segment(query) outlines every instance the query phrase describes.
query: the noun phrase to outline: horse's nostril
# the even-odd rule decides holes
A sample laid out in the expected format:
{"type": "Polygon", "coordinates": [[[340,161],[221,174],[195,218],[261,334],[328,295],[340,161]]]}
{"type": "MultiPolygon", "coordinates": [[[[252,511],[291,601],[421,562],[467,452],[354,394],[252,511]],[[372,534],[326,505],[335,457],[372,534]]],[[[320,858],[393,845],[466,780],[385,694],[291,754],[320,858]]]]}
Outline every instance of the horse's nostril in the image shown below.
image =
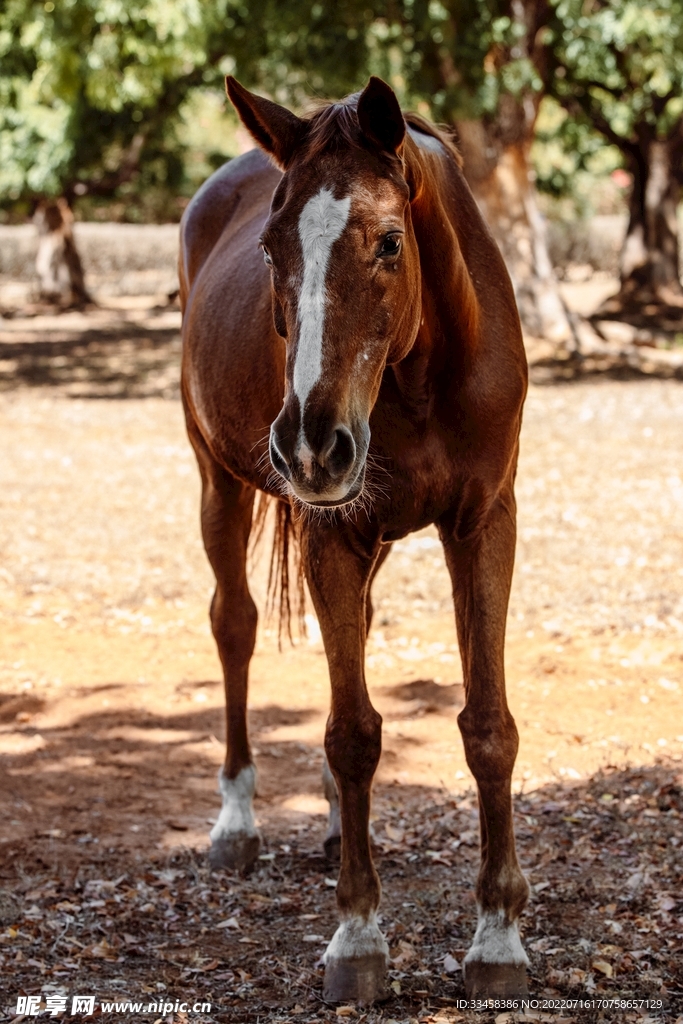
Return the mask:
{"type": "Polygon", "coordinates": [[[343,425],[334,430],[330,443],[323,455],[322,463],[332,477],[338,477],[344,475],[352,466],[356,457],[356,446],[351,432],[343,425]]]}
{"type": "Polygon", "coordinates": [[[269,452],[271,463],[276,471],[288,481],[291,476],[289,463],[285,456],[278,445],[276,439],[274,432],[271,432],[269,448],[269,452]]]}

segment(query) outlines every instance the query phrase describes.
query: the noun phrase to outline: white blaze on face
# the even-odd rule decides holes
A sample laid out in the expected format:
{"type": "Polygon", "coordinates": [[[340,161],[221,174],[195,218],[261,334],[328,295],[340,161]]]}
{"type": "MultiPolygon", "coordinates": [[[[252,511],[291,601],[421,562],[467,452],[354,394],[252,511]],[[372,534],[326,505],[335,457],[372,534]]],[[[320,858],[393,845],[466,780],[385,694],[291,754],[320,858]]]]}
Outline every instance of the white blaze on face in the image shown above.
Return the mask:
{"type": "Polygon", "coordinates": [[[302,248],[304,267],[303,279],[298,303],[299,337],[293,373],[293,389],[298,398],[302,420],[305,404],[312,389],[320,378],[322,369],[322,349],[326,299],[325,281],[332,245],[341,235],[346,225],[350,210],[351,196],[336,201],[330,190],[323,188],[305,204],[299,218],[298,230],[302,248]]]}

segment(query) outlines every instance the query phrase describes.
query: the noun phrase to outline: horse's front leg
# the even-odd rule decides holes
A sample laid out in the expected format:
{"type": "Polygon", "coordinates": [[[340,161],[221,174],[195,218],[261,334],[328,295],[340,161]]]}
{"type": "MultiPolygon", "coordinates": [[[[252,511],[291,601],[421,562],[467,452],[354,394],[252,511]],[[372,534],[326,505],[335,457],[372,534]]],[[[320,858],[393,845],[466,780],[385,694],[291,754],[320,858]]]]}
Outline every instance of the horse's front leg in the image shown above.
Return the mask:
{"type": "Polygon", "coordinates": [[[216,578],[216,587],[211,606],[211,624],[224,672],[226,707],[226,759],[218,778],[222,801],[222,809],[211,831],[210,863],[213,868],[236,868],[244,874],[252,869],[258,855],[260,840],[254,821],[253,809],[256,775],[248,740],[246,711],[249,663],[254,649],[257,624],[257,610],[247,587],[246,558],[255,492],[214,461],[204,443],[190,422],[188,426],[189,435],[197,456],[202,480],[201,524],[206,552],[216,578]]]}
{"type": "Polygon", "coordinates": [[[526,967],[529,962],[520,940],[517,920],[528,898],[528,885],[517,862],[512,817],[511,778],[518,747],[518,733],[506,700],[504,669],[505,627],[516,539],[514,498],[511,485],[492,507],[484,525],[473,538],[458,540],[456,526],[446,518],[439,525],[453,587],[457,627],[465,682],[466,704],[458,719],[468,764],[476,780],[479,794],[481,842],[481,863],[477,884],[478,924],[474,940],[464,962],[465,987],[469,998],[526,995],[526,967]]]}
{"type": "Polygon", "coordinates": [[[304,538],[303,553],[309,587],[318,616],[329,666],[331,685],[331,709],[325,736],[326,757],[338,791],[341,826],[341,863],[336,893],[341,922],[325,953],[324,999],[331,1002],[352,1001],[368,1005],[385,994],[388,946],[378,927],[376,913],[380,898],[380,882],[372,860],[369,833],[371,785],[381,752],[381,717],[371,705],[364,678],[364,652],[366,628],[366,597],[376,552],[364,550],[337,528],[318,525],[308,527],[304,538]]]}
{"type": "MultiPolygon", "coordinates": [[[[340,860],[341,836],[341,823],[337,788],[328,764],[325,759],[322,776],[324,794],[329,806],[328,827],[324,845],[324,853],[331,862],[340,860]]],[[[366,590],[365,605],[365,641],[369,634],[373,617],[373,607],[371,595],[371,588],[378,572],[391,551],[391,544],[385,543],[380,547],[379,552],[374,562],[366,590]]]]}

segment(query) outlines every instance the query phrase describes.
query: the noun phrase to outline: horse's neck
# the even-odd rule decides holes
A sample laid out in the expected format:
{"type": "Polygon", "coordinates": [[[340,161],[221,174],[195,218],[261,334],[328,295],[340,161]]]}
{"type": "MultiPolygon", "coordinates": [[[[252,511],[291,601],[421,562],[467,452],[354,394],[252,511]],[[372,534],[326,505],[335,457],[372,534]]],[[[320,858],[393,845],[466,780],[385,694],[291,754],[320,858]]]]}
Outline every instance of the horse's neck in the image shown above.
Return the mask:
{"type": "Polygon", "coordinates": [[[419,161],[419,165],[408,169],[419,182],[419,192],[412,204],[412,220],[419,251],[422,280],[422,307],[421,324],[412,349],[402,361],[394,366],[394,376],[405,401],[418,418],[427,415],[434,389],[434,377],[446,372],[460,380],[471,364],[477,350],[480,320],[480,306],[458,235],[458,226],[462,231],[462,219],[455,208],[449,208],[448,204],[456,202],[461,188],[466,188],[462,180],[448,181],[449,176],[461,175],[450,163],[451,157],[445,154],[441,158],[444,162],[443,174],[432,156],[423,160],[416,147],[412,147],[407,159],[419,161]]]}
{"type": "MultiPolygon", "coordinates": [[[[475,350],[479,331],[480,307],[459,234],[467,229],[467,211],[457,207],[460,199],[471,199],[460,171],[454,164],[450,155],[424,157],[416,152],[413,157],[421,162],[422,181],[420,191],[412,205],[412,219],[419,250],[422,273],[423,306],[426,317],[432,318],[431,330],[447,338],[456,333],[460,345],[471,354],[475,350]]],[[[471,230],[476,230],[476,224],[471,224],[471,230]]]]}

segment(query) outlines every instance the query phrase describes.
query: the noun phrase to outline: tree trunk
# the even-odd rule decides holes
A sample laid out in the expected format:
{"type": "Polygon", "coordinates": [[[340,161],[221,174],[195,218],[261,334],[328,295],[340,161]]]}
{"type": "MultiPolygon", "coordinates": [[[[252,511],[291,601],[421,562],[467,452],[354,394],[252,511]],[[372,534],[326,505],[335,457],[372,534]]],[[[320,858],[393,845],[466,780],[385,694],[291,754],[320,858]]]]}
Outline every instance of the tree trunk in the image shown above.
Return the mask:
{"type": "Polygon", "coordinates": [[[671,148],[667,142],[650,138],[639,149],[638,157],[630,160],[633,182],[629,205],[629,223],[620,258],[621,290],[615,299],[623,306],[645,305],[652,303],[683,306],[683,289],[680,278],[679,248],[677,210],[680,193],[679,184],[673,172],[671,148]]]}
{"type": "Polygon", "coordinates": [[[538,208],[535,189],[529,166],[529,154],[535,118],[531,117],[531,133],[529,138],[505,139],[503,144],[482,121],[458,122],[457,127],[467,180],[504,257],[514,287],[524,333],[574,351],[577,346],[576,336],[560,292],[549,254],[544,220],[538,208]]]}
{"type": "Polygon", "coordinates": [[[54,201],[43,201],[39,205],[33,218],[40,236],[36,261],[36,270],[39,281],[40,298],[64,306],[82,305],[92,300],[85,286],[83,269],[73,235],[73,213],[64,197],[54,201]]]}

